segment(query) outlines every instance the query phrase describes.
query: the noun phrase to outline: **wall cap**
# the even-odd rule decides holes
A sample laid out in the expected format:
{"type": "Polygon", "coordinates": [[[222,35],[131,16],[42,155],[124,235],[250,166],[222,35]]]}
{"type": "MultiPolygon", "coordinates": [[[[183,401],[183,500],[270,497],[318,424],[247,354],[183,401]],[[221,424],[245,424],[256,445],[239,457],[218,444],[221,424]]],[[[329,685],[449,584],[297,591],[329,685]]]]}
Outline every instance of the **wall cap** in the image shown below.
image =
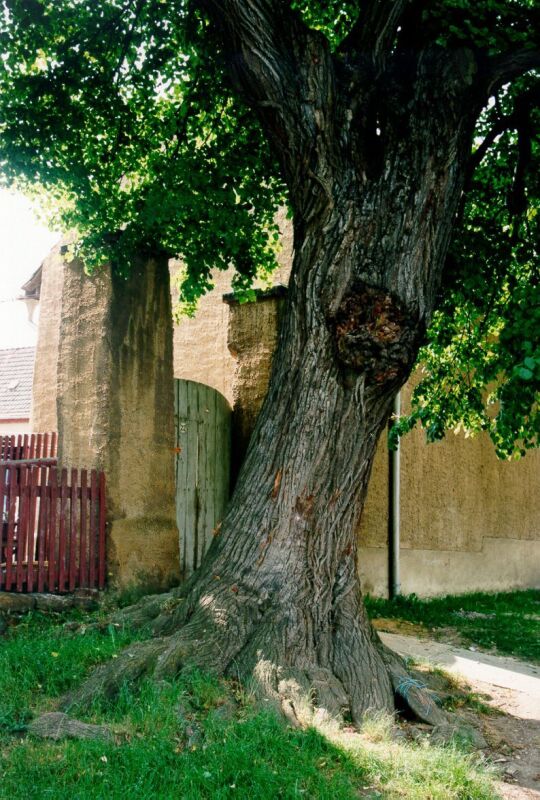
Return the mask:
{"type": "Polygon", "coordinates": [[[252,302],[257,302],[277,298],[284,298],[286,295],[288,290],[286,286],[282,284],[278,284],[268,289],[261,289],[259,288],[254,290],[256,296],[254,301],[246,301],[242,302],[236,297],[234,293],[228,293],[223,295],[222,298],[223,302],[231,306],[242,305],[248,305],[252,302]]]}

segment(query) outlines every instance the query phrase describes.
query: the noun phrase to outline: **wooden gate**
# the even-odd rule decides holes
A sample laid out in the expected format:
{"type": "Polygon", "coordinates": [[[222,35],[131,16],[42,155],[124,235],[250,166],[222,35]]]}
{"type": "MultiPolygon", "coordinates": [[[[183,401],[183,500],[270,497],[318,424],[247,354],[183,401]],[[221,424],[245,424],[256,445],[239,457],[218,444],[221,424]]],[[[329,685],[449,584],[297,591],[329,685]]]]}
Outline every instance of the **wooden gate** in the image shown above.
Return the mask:
{"type": "Polygon", "coordinates": [[[176,462],[176,510],[180,539],[180,559],[183,572],[186,578],[198,567],[211,542],[215,530],[223,516],[229,495],[230,470],[231,410],[227,401],[219,392],[208,386],[188,380],[175,380],[176,462]]]}

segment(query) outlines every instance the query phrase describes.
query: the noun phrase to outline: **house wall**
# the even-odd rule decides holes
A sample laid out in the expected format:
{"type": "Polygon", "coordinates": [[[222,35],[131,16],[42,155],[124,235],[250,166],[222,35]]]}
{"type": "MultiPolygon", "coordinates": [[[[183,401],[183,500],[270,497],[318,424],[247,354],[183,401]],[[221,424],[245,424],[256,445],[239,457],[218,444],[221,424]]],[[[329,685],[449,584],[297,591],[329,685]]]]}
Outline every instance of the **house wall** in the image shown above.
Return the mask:
{"type": "Polygon", "coordinates": [[[9,436],[30,433],[32,429],[29,420],[0,420],[0,436],[5,435],[9,436]]]}
{"type": "MultiPolygon", "coordinates": [[[[174,327],[174,378],[191,380],[208,385],[220,392],[232,406],[233,394],[234,359],[227,348],[227,335],[229,315],[229,307],[221,301],[223,295],[231,290],[232,270],[224,272],[216,270],[213,274],[214,290],[201,299],[197,313],[193,318],[181,317],[174,327]]],[[[171,262],[171,289],[173,304],[173,314],[177,295],[175,281],[180,265],[176,262],[171,262]]]]}

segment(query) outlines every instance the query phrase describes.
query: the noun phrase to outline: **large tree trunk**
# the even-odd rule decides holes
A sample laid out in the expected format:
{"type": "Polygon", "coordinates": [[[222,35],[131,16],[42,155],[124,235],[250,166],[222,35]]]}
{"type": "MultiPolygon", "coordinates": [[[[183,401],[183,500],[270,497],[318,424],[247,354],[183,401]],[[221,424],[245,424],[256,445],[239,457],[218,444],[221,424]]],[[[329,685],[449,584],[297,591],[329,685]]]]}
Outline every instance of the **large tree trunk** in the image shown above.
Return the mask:
{"type": "MultiPolygon", "coordinates": [[[[206,2],[205,6],[230,37],[236,81],[257,113],[280,158],[294,209],[295,255],[286,310],[271,382],[228,513],[199,572],[184,591],[168,598],[165,611],[161,602],[153,599],[127,613],[131,621],[149,625],[157,640],[139,646],[139,658],[119,659],[112,672],[101,672],[85,687],[88,694],[150,668],[161,675],[174,674],[187,662],[220,672],[254,677],[262,690],[299,718],[308,705],[335,714],[347,708],[355,721],[369,708],[391,709],[405,673],[377,639],[363,609],[356,560],[356,537],[377,441],[387,422],[395,394],[410,372],[433,308],[461,190],[478,102],[471,93],[475,67],[469,53],[426,53],[393,65],[377,87],[382,68],[339,74],[326,42],[293,16],[284,21],[281,5],[265,0],[206,2]]],[[[384,32],[373,31],[374,41],[381,43],[384,32]]]]}
{"type": "MultiPolygon", "coordinates": [[[[151,668],[160,675],[173,675],[187,663],[220,673],[254,677],[262,692],[278,701],[287,714],[303,719],[317,708],[333,715],[347,711],[357,722],[368,708],[393,709],[395,692],[406,674],[380,643],[363,609],[357,566],[357,532],[377,442],[389,418],[395,393],[409,374],[422,336],[424,317],[409,297],[417,296],[415,286],[402,286],[399,293],[364,281],[358,266],[368,262],[387,276],[404,257],[422,263],[426,249],[440,259],[446,247],[447,227],[442,221],[435,228],[412,211],[417,221],[404,237],[398,204],[394,221],[380,211],[381,187],[354,197],[350,183],[329,210],[326,223],[296,224],[296,252],[284,322],[269,391],[250,444],[228,512],[201,567],[185,590],[129,610],[121,618],[148,625],[157,640],[139,646],[140,657],[114,663],[114,674],[100,672],[84,691],[90,694],[151,668]],[[384,255],[379,253],[383,240],[380,228],[385,228],[384,255]]],[[[453,213],[460,186],[452,176],[453,190],[444,193],[437,209],[442,216],[453,213]]],[[[383,204],[398,191],[394,178],[388,178],[383,204]]],[[[421,204],[428,188],[417,192],[421,204]]],[[[434,719],[432,707],[423,716],[434,719]]]]}

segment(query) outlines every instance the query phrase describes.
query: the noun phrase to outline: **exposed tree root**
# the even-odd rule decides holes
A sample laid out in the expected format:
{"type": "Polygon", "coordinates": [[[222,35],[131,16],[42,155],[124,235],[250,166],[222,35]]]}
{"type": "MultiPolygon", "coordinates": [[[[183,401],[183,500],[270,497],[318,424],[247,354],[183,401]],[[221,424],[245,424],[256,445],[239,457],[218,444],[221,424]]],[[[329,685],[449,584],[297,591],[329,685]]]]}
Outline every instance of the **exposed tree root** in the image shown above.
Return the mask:
{"type": "Polygon", "coordinates": [[[409,675],[402,660],[382,643],[375,632],[369,627],[369,641],[358,640],[363,649],[357,661],[353,654],[340,652],[337,663],[320,664],[307,652],[295,657],[283,644],[284,639],[271,611],[259,612],[243,597],[240,606],[243,613],[234,614],[215,607],[215,603],[202,598],[195,609],[175,591],[146,597],[136,604],[115,613],[109,622],[148,632],[149,638],[128,647],[115,659],[96,668],[82,686],[62,700],[62,708],[67,709],[73,705],[86,705],[100,698],[111,698],[126,684],[133,684],[147,676],[160,680],[172,679],[186,669],[198,668],[210,673],[231,676],[247,683],[256,697],[280,711],[291,724],[298,726],[350,719],[359,725],[365,712],[374,708],[392,711],[397,707],[432,725],[446,725],[446,716],[435,704],[429,693],[409,675]],[[384,688],[378,691],[370,684],[374,675],[384,688]]]}
{"type": "Polygon", "coordinates": [[[102,740],[108,742],[114,741],[114,737],[112,732],[107,726],[90,724],[78,721],[69,717],[65,714],[58,712],[47,712],[31,722],[28,727],[28,732],[35,737],[50,739],[57,741],[65,738],[78,739],[102,740]]]}

